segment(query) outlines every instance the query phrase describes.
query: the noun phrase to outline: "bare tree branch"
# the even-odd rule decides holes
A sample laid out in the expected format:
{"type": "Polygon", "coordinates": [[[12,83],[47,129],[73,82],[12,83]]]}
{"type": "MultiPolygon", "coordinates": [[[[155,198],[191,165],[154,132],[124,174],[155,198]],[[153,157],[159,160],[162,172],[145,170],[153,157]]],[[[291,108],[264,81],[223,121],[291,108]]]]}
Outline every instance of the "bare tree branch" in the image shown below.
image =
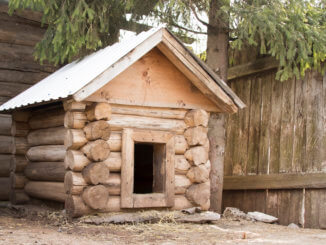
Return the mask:
{"type": "Polygon", "coordinates": [[[172,22],[169,24],[175,27],[179,28],[185,31],[194,33],[195,34],[200,34],[207,35],[207,32],[197,31],[189,29],[185,27],[179,25],[173,22],[172,22]]]}
{"type": "Polygon", "coordinates": [[[193,13],[196,19],[201,23],[206,26],[209,26],[209,23],[206,22],[199,18],[199,17],[196,12],[196,10],[193,5],[191,0],[190,2],[189,0],[189,6],[193,13]]]}

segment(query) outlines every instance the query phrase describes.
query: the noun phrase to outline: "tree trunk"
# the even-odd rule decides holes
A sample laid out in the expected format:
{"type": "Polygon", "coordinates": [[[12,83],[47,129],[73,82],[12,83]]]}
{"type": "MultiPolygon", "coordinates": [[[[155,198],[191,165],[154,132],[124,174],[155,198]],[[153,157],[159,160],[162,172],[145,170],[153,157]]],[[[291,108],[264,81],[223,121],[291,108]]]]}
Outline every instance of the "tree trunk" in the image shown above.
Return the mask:
{"type": "MultiPolygon", "coordinates": [[[[227,83],[228,53],[228,45],[229,37],[227,28],[228,26],[228,18],[225,16],[218,16],[217,13],[224,2],[221,0],[211,0],[210,4],[208,33],[207,46],[207,65],[211,68],[227,83]]],[[[222,140],[220,130],[224,131],[224,116],[215,114],[212,113],[210,118],[208,135],[210,143],[210,150],[209,157],[211,164],[210,180],[211,186],[210,209],[221,213],[223,181],[224,150],[225,140],[222,140]],[[221,128],[220,125],[223,125],[221,128]]]]}

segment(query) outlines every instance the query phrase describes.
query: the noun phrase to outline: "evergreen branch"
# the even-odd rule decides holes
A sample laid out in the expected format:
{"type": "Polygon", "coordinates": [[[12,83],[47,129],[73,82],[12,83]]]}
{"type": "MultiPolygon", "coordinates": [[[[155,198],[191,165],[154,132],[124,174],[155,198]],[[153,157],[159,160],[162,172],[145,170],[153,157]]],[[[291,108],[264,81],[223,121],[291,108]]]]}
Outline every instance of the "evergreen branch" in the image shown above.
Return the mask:
{"type": "Polygon", "coordinates": [[[196,12],[196,10],[193,5],[191,0],[189,3],[189,6],[193,13],[196,19],[201,23],[206,26],[209,26],[210,24],[204,21],[200,18],[199,17],[196,12]]]}
{"type": "Polygon", "coordinates": [[[169,24],[171,25],[178,28],[182,29],[182,30],[196,34],[200,34],[207,35],[207,32],[198,31],[192,30],[188,28],[181,26],[173,22],[169,24]]]}

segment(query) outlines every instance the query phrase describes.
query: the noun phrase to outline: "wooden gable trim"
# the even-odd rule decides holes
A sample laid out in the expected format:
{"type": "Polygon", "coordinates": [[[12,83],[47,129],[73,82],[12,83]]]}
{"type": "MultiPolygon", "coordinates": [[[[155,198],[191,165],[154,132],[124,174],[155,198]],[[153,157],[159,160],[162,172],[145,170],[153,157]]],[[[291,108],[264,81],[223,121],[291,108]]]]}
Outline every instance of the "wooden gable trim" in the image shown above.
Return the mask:
{"type": "Polygon", "coordinates": [[[215,82],[207,73],[197,62],[185,49],[167,30],[163,30],[163,41],[158,46],[162,53],[179,69],[184,73],[203,94],[209,98],[220,108],[222,112],[226,112],[233,113],[237,112],[238,108],[234,103],[230,97],[224,92],[220,86],[215,83],[215,82]]]}
{"type": "Polygon", "coordinates": [[[162,40],[162,29],[155,33],[127,54],[114,64],[107,69],[101,74],[88,84],[82,88],[73,95],[73,98],[78,102],[82,101],[95,92],[101,88],[118,75],[147,53],[152,49],[158,45],[162,40]]]}

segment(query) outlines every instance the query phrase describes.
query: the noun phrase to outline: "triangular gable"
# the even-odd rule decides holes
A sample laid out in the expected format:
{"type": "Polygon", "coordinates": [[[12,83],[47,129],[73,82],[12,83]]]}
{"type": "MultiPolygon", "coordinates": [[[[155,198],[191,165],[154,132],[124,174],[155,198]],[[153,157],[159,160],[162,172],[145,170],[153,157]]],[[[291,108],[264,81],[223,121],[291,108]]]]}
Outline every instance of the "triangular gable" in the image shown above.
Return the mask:
{"type": "Polygon", "coordinates": [[[171,63],[168,59],[158,48],[155,48],[141,58],[97,91],[85,99],[86,101],[105,102],[116,104],[143,106],[158,107],[175,108],[196,109],[201,108],[208,111],[221,112],[221,109],[217,106],[198,89],[192,83],[175,65],[171,63]]]}
{"type": "Polygon", "coordinates": [[[210,73],[208,68],[195,58],[173,35],[163,28],[158,28],[140,34],[128,40],[113,45],[88,56],[80,61],[71,63],[60,69],[30,88],[9,101],[0,107],[0,111],[24,107],[72,97],[77,101],[82,101],[97,91],[108,83],[155,47],[158,47],[167,58],[211,101],[224,112],[235,113],[238,107],[243,109],[244,105],[240,100],[225,83],[210,73]]]}

